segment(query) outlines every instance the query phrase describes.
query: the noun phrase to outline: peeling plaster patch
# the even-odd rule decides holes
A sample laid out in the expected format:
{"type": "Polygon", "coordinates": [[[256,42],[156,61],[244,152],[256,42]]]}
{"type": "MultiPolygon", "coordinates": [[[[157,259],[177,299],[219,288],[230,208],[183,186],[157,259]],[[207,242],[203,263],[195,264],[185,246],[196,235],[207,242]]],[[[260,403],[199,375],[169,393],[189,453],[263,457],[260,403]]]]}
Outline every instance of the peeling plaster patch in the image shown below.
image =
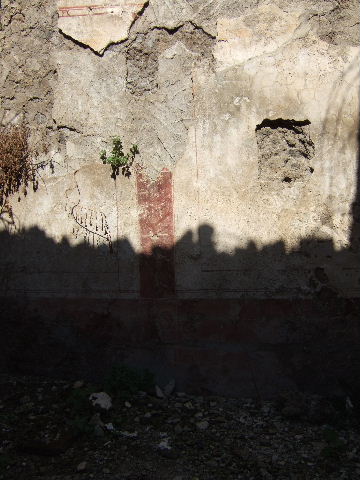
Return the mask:
{"type": "Polygon", "coordinates": [[[145,0],[102,0],[101,3],[94,3],[94,0],[82,0],[79,4],[74,0],[58,0],[58,27],[64,34],[81,43],[88,46],[98,53],[102,53],[109,44],[119,42],[127,39],[130,27],[136,18],[138,14],[148,2],[145,0]]]}
{"type": "Polygon", "coordinates": [[[219,63],[224,66],[228,66],[246,61],[257,56],[272,53],[298,35],[302,35],[304,29],[299,28],[302,21],[301,16],[299,12],[291,13],[281,10],[278,6],[271,4],[265,4],[253,9],[250,13],[238,18],[219,18],[217,22],[217,45],[215,49],[215,57],[219,63]]]}

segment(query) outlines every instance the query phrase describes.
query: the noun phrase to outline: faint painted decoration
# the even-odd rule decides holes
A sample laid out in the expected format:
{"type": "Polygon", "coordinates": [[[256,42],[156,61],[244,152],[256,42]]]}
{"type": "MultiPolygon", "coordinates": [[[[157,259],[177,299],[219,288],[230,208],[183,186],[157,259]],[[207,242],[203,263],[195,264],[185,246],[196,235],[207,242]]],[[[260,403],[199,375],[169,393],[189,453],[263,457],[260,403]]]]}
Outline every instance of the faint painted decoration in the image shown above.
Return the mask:
{"type": "Polygon", "coordinates": [[[75,223],[73,227],[73,234],[76,239],[82,237],[87,244],[93,247],[99,247],[105,243],[109,246],[110,252],[112,252],[112,242],[109,227],[106,216],[102,211],[98,212],[89,208],[76,205],[69,209],[69,213],[75,223]]]}
{"type": "Polygon", "coordinates": [[[133,22],[146,3],[145,0],[130,1],[128,0],[101,0],[98,4],[92,0],[82,0],[80,3],[73,0],[58,0],[58,26],[61,31],[75,40],[89,46],[96,52],[102,53],[109,44],[119,42],[125,40],[128,36],[129,30],[133,22]]]}
{"type": "Polygon", "coordinates": [[[82,202],[80,195],[79,186],[66,192],[67,201],[65,205],[65,209],[72,222],[72,234],[74,239],[84,241],[89,247],[100,248],[104,253],[104,250],[100,247],[106,247],[106,253],[113,251],[112,244],[112,240],[108,220],[106,215],[101,209],[97,209],[92,206],[82,202]]]}

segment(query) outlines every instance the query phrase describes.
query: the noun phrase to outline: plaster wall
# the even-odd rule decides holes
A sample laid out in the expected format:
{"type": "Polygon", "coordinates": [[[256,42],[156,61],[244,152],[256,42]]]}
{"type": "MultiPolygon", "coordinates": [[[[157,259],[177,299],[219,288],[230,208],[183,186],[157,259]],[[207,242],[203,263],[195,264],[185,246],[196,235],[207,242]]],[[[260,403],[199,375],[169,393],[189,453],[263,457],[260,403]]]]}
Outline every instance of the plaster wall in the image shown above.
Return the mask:
{"type": "MultiPolygon", "coordinates": [[[[179,245],[175,250],[176,289],[180,296],[302,296],[310,293],[309,280],[312,268],[327,268],[332,283],[342,296],[359,295],[353,258],[339,276],[339,266],[325,266],[323,258],[312,258],[306,270],[296,254],[305,240],[331,243],[335,253],[349,248],[352,223],[352,209],[357,186],[358,73],[358,9],[354,2],[235,2],[166,2],[128,2],[124,0],[95,6],[89,1],[78,6],[69,1],[49,2],[4,2],[2,8],[3,27],[2,34],[3,123],[17,122],[24,116],[33,131],[33,139],[48,142],[55,171],[44,170],[39,190],[14,205],[17,231],[38,227],[57,242],[64,238],[72,246],[85,241],[104,250],[117,239],[127,239],[135,255],[142,252],[139,224],[140,209],[136,177],[110,179],[109,166],[100,164],[99,152],[111,146],[111,136],[121,135],[127,147],[136,142],[141,153],[136,162],[150,182],[156,182],[164,168],[170,172],[174,201],[164,207],[179,245]],[[306,133],[315,147],[309,165],[313,173],[285,182],[279,173],[262,177],[256,129],[265,119],[307,121],[306,133]],[[245,258],[248,247],[259,252],[259,260],[249,268],[245,258]],[[209,226],[204,238],[199,238],[199,226],[209,226]],[[260,252],[274,245],[274,254],[260,252]],[[35,14],[42,8],[43,21],[35,14]]],[[[130,283],[130,292],[139,292],[139,276],[127,258],[109,250],[102,256],[110,284],[94,273],[106,294],[118,296],[122,283],[130,283]],[[117,263],[122,263],[117,287],[110,278],[117,263]]],[[[89,294],[88,285],[98,283],[85,272],[84,288],[67,287],[55,279],[53,294],[89,294]]],[[[49,291],[49,284],[38,275],[33,290],[49,291]]],[[[162,244],[157,239],[170,233],[152,231],[152,248],[162,244]]]]}
{"type": "MultiPolygon", "coordinates": [[[[11,198],[14,218],[2,214],[1,221],[1,293],[4,298],[79,299],[132,300],[173,299],[232,300],[237,307],[227,307],[229,318],[238,318],[238,299],[269,299],[358,298],[360,292],[358,190],[359,58],[359,7],[357,1],[203,0],[102,1],[99,5],[87,0],[78,5],[71,0],[5,1],[1,3],[0,53],[1,125],[25,122],[31,129],[31,143],[40,153],[36,160],[46,164],[39,174],[39,189],[11,198]],[[127,151],[134,142],[140,149],[130,177],[111,178],[111,167],[100,162],[100,150],[110,150],[113,136],[121,136],[127,151]]],[[[173,305],[165,323],[176,317],[182,325],[181,304],[173,305]]],[[[211,314],[201,306],[196,319],[211,314]]],[[[156,306],[155,318],[162,316],[162,307],[156,306]]],[[[112,310],[109,302],[103,312],[112,310]]]]}

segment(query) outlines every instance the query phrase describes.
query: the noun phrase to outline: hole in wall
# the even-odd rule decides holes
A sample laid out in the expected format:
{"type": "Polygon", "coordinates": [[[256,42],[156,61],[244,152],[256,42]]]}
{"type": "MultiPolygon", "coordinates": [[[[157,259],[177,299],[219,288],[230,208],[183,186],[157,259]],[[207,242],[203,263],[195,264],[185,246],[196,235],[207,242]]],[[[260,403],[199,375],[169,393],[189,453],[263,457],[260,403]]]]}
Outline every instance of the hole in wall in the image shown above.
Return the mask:
{"type": "Polygon", "coordinates": [[[302,120],[285,119],[279,118],[274,120],[264,119],[261,123],[257,125],[255,131],[259,154],[259,180],[269,182],[278,182],[284,184],[292,184],[297,181],[303,181],[308,179],[314,171],[311,162],[314,156],[315,147],[313,142],[310,137],[310,132],[309,127],[311,123],[308,119],[302,120]]]}
{"type": "Polygon", "coordinates": [[[272,120],[268,119],[264,119],[262,123],[256,126],[256,131],[260,130],[263,128],[269,128],[274,129],[283,128],[295,131],[298,127],[299,128],[310,125],[312,123],[308,120],[304,120],[300,121],[284,119],[278,118],[279,119],[272,120]]]}

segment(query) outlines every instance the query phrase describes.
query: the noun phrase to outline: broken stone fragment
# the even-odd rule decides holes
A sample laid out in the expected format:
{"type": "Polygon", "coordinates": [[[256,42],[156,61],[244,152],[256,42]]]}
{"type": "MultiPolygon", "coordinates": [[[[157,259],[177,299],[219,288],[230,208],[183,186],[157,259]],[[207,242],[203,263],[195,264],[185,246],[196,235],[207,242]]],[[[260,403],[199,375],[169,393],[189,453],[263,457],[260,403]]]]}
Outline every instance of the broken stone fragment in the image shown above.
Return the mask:
{"type": "Polygon", "coordinates": [[[103,0],[100,2],[94,2],[94,0],[84,0],[80,3],[73,0],[58,0],[58,27],[64,34],[81,43],[88,46],[98,53],[103,53],[107,46],[127,39],[130,27],[145,4],[147,0],[139,0],[132,2],[125,0],[103,0]]]}
{"type": "Polygon", "coordinates": [[[85,471],[87,467],[87,463],[88,462],[84,461],[80,463],[79,463],[76,468],[77,472],[81,473],[85,471]]]}
{"type": "Polygon", "coordinates": [[[157,385],[155,387],[156,396],[159,398],[164,399],[165,397],[165,396],[161,388],[157,385]]]}
{"type": "Polygon", "coordinates": [[[175,380],[173,379],[171,380],[170,380],[168,384],[163,388],[163,391],[166,396],[171,396],[175,389],[175,380]]]}
{"type": "Polygon", "coordinates": [[[201,431],[202,431],[206,430],[209,426],[209,422],[205,420],[198,422],[196,424],[197,429],[201,431]]]}
{"type": "Polygon", "coordinates": [[[83,387],[85,383],[83,380],[77,380],[79,381],[75,381],[73,385],[73,389],[79,389],[83,387]]]}
{"type": "Polygon", "coordinates": [[[93,406],[98,406],[103,409],[108,410],[112,407],[112,400],[110,396],[105,392],[99,392],[97,393],[92,393],[89,398],[93,406]]]}

